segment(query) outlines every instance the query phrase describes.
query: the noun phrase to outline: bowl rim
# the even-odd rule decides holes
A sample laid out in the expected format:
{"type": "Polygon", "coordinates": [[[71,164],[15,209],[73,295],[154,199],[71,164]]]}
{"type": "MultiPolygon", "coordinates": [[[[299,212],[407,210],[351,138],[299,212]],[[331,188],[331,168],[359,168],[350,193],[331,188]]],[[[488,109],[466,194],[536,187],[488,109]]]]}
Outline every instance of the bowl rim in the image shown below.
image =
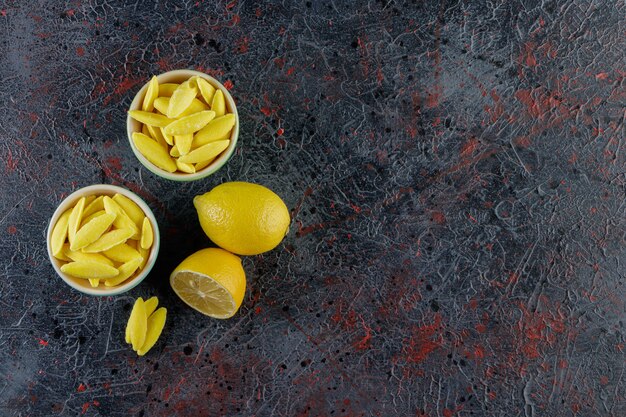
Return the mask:
{"type": "Polygon", "coordinates": [[[121,294],[130,290],[142,282],[152,269],[157,259],[160,247],[160,233],[156,219],[150,207],[137,195],[128,189],[108,184],[95,184],[78,189],[73,192],[61,201],[54,212],[48,225],[46,236],[47,250],[49,259],[55,271],[67,285],[84,294],[98,296],[109,296],[121,294]],[[53,228],[62,214],[74,203],[81,197],[96,194],[96,193],[111,194],[119,193],[127,197],[137,204],[142,210],[151,223],[153,228],[154,239],[149,258],[140,274],[123,284],[115,287],[100,287],[93,288],[79,285],[72,280],[77,278],[71,278],[60,270],[60,262],[52,255],[50,241],[53,228]]]}
{"type": "MultiPolygon", "coordinates": [[[[138,131],[132,126],[137,123],[127,112],[126,124],[128,140],[132,151],[143,166],[153,173],[163,178],[174,181],[192,181],[204,178],[216,172],[223,167],[233,154],[238,141],[239,131],[239,118],[235,102],[230,93],[219,81],[207,74],[202,72],[190,69],[179,69],[162,73],[156,76],[160,84],[168,81],[173,78],[188,79],[193,76],[197,76],[206,80],[216,88],[222,90],[225,98],[227,107],[235,116],[235,125],[231,134],[231,142],[226,150],[210,164],[200,171],[193,174],[183,173],[170,173],[158,167],[147,160],[135,146],[131,136],[133,132],[138,131]]],[[[141,103],[149,84],[149,79],[136,94],[128,110],[137,110],[141,108],[141,103]]]]}

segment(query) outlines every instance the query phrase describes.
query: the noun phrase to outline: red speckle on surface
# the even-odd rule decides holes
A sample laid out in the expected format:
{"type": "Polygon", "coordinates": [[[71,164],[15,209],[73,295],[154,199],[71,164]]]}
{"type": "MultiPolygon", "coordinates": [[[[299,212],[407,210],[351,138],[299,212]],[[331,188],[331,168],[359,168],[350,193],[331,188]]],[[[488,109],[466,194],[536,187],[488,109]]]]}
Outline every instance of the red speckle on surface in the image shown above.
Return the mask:
{"type": "Polygon", "coordinates": [[[521,334],[520,343],[522,344],[521,349],[525,356],[531,359],[538,359],[541,355],[540,351],[542,347],[552,345],[557,339],[557,335],[565,332],[566,328],[564,320],[565,318],[558,305],[553,307],[548,312],[536,311],[529,311],[525,304],[519,304],[522,312],[522,317],[518,323],[518,328],[521,334]]]}
{"type": "Polygon", "coordinates": [[[278,136],[282,136],[284,134],[284,130],[283,128],[279,128],[276,132],[276,133],[278,136]]]}
{"type": "Polygon", "coordinates": [[[48,346],[48,342],[47,341],[40,338],[38,340],[39,345],[44,346],[48,346]]]}
{"type": "Polygon", "coordinates": [[[606,375],[602,375],[600,378],[600,384],[607,386],[609,382],[609,378],[606,375]]]}
{"type": "Polygon", "coordinates": [[[271,115],[272,111],[270,108],[266,107],[262,107],[261,110],[261,111],[264,115],[269,116],[271,115]]]}
{"type": "Polygon", "coordinates": [[[432,218],[435,223],[440,224],[440,225],[445,224],[446,220],[445,214],[444,213],[439,211],[436,211],[432,213],[432,218]]]}
{"type": "Polygon", "coordinates": [[[12,225],[7,228],[7,233],[11,235],[13,235],[17,233],[17,228],[13,225],[12,225]]]}
{"type": "Polygon", "coordinates": [[[94,98],[104,93],[106,85],[104,81],[101,81],[95,85],[91,93],[91,98],[94,98]]]}
{"type": "Polygon", "coordinates": [[[521,148],[528,148],[532,143],[532,142],[529,136],[520,136],[513,139],[513,143],[517,146],[521,148]]]}
{"type": "Polygon", "coordinates": [[[175,25],[170,27],[169,26],[168,32],[172,33],[176,33],[181,29],[185,27],[185,24],[182,22],[180,22],[175,25]]]}
{"type": "Polygon", "coordinates": [[[159,59],[156,63],[160,69],[164,71],[168,69],[169,65],[166,59],[164,58],[159,59]]]}
{"type": "Polygon", "coordinates": [[[454,415],[454,411],[446,408],[443,411],[443,416],[446,417],[452,417],[454,415]]]}
{"type": "Polygon", "coordinates": [[[536,43],[532,42],[526,42],[523,46],[523,50],[519,57],[519,62],[531,68],[537,66],[537,61],[533,53],[536,48],[536,43]]]}
{"type": "Polygon", "coordinates": [[[361,339],[355,343],[354,347],[358,350],[365,350],[369,348],[371,344],[372,332],[372,328],[367,325],[362,317],[361,316],[361,321],[363,328],[365,331],[365,336],[361,339]]]}
{"type": "Polygon", "coordinates": [[[461,147],[460,154],[462,157],[471,156],[477,149],[479,145],[479,141],[476,137],[472,137],[461,147]]]}
{"type": "Polygon", "coordinates": [[[280,69],[282,69],[284,67],[285,63],[286,62],[284,58],[280,57],[274,59],[274,64],[280,69]]]}
{"type": "Polygon", "coordinates": [[[437,107],[439,104],[440,97],[442,92],[442,88],[440,86],[436,86],[433,90],[427,94],[426,101],[426,107],[430,109],[437,107]]]}
{"type": "Polygon", "coordinates": [[[240,18],[239,14],[234,14],[231,20],[232,26],[235,26],[239,24],[240,22],[240,18]]]}
{"type": "Polygon", "coordinates": [[[411,336],[403,341],[403,346],[402,350],[405,360],[409,363],[420,363],[427,359],[431,353],[441,346],[442,338],[440,333],[441,318],[441,314],[436,314],[433,320],[433,323],[429,325],[415,326],[411,329],[411,336]]]}
{"type": "Polygon", "coordinates": [[[17,159],[13,157],[12,151],[9,147],[6,162],[6,168],[8,172],[10,172],[14,171],[17,167],[18,161],[17,159]]]}
{"type": "Polygon", "coordinates": [[[286,74],[287,76],[291,76],[295,71],[295,68],[294,67],[290,67],[287,71],[286,74]]]}
{"type": "Polygon", "coordinates": [[[119,96],[124,95],[136,86],[144,81],[143,79],[139,78],[135,78],[127,77],[122,79],[117,85],[114,89],[112,93],[103,100],[103,104],[106,105],[112,100],[114,96],[119,96]]]}
{"type": "Polygon", "coordinates": [[[123,167],[122,168],[121,159],[118,157],[108,157],[106,161],[107,165],[111,168],[117,171],[121,171],[123,167]]]}
{"type": "Polygon", "coordinates": [[[81,56],[80,57],[84,56],[85,52],[85,51],[83,47],[78,47],[77,46],[76,51],[77,56],[81,56]]]}
{"type": "Polygon", "coordinates": [[[231,80],[226,80],[223,85],[224,85],[225,88],[230,91],[233,87],[234,86],[231,80]]]}
{"type": "Polygon", "coordinates": [[[78,392],[83,392],[85,391],[87,387],[82,383],[78,386],[77,391],[78,392]]]}
{"type": "Polygon", "coordinates": [[[475,327],[476,331],[480,333],[485,333],[487,329],[485,325],[481,323],[479,323],[475,325],[475,327]]]}
{"type": "Polygon", "coordinates": [[[237,45],[236,50],[239,53],[244,53],[248,52],[249,48],[249,38],[247,37],[243,37],[237,41],[237,45]]]}
{"type": "Polygon", "coordinates": [[[7,16],[7,11],[3,9],[4,10],[0,10],[0,15],[4,17],[7,16]]]}
{"type": "Polygon", "coordinates": [[[482,359],[485,357],[485,353],[484,348],[480,345],[476,345],[473,352],[474,358],[478,359],[482,359]]]}
{"type": "Polygon", "coordinates": [[[608,79],[609,75],[609,74],[605,72],[602,72],[595,75],[595,77],[596,80],[604,80],[608,79]]]}

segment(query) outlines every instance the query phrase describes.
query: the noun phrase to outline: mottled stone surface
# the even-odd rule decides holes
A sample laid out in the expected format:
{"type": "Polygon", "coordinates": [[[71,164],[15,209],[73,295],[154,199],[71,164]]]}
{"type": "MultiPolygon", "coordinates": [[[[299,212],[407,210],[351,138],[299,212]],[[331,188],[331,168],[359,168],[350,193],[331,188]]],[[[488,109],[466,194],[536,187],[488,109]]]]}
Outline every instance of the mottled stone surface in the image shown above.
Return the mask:
{"type": "Polygon", "coordinates": [[[565,1],[329,2],[172,1],[160,2],[6,0],[0,7],[0,266],[0,416],[625,416],[625,286],[624,3],[620,1],[565,1]],[[237,101],[241,122],[240,145],[228,165],[214,176],[190,184],[173,183],[154,176],[133,157],[125,135],[125,112],[138,88],[153,74],[177,68],[197,68],[224,81],[237,101]],[[162,252],[150,277],[128,294],[109,298],[85,297],[63,284],[47,261],[44,233],[53,210],[69,192],[94,183],[118,184],[139,193],[155,211],[162,233],[162,252]],[[293,226],[283,244],[268,254],[244,259],[249,285],[240,313],[226,322],[208,319],[185,307],[169,289],[168,273],[192,251],[211,245],[198,226],[191,198],[231,179],[263,183],[282,196],[293,214],[293,226]],[[147,356],[139,359],[124,343],[123,331],[133,297],[157,295],[170,312],[164,336],[147,356]]]}

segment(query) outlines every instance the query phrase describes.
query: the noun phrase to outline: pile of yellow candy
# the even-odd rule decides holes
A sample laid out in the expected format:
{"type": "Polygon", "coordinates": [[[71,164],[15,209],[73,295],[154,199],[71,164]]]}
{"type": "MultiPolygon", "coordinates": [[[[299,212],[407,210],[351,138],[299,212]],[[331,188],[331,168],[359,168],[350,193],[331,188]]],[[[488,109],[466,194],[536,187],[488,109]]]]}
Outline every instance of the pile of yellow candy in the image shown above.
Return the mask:
{"type": "Polygon", "coordinates": [[[180,84],[170,83],[159,84],[154,75],[148,86],[142,105],[142,110],[129,110],[129,116],[143,124],[141,131],[132,133],[133,143],[139,152],[154,165],[168,172],[195,173],[205,168],[229,146],[231,132],[236,122],[236,116],[232,113],[228,113],[222,90],[216,88],[203,78],[195,76],[180,84]]]}
{"type": "Polygon", "coordinates": [[[158,302],[157,297],[152,297],[145,301],[140,297],[136,300],[126,327],[125,339],[126,343],[131,344],[133,349],[139,356],[143,356],[154,346],[162,332],[165,324],[167,312],[166,308],[162,307],[157,310],[158,302]]]}
{"type": "Polygon", "coordinates": [[[64,212],[60,217],[53,229],[50,243],[53,256],[62,262],[61,271],[73,277],[89,280],[92,287],[97,287],[103,283],[107,287],[116,286],[133,277],[143,269],[149,257],[154,238],[154,233],[150,221],[145,215],[142,209],[124,195],[117,194],[113,196],[103,195],[93,195],[81,197],[75,205],[64,212]]]}

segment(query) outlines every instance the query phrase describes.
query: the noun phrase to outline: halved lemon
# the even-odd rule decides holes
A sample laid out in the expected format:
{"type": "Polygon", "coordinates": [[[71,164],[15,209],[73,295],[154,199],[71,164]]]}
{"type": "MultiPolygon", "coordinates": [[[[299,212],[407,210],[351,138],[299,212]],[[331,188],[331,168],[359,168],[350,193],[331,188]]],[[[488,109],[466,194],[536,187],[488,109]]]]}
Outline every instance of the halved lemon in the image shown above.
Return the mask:
{"type": "Polygon", "coordinates": [[[214,318],[226,319],[232,317],[238,310],[243,300],[246,286],[245,274],[239,257],[227,251],[217,248],[209,248],[198,251],[187,258],[171,273],[170,284],[177,295],[187,304],[199,312],[214,318]]]}

